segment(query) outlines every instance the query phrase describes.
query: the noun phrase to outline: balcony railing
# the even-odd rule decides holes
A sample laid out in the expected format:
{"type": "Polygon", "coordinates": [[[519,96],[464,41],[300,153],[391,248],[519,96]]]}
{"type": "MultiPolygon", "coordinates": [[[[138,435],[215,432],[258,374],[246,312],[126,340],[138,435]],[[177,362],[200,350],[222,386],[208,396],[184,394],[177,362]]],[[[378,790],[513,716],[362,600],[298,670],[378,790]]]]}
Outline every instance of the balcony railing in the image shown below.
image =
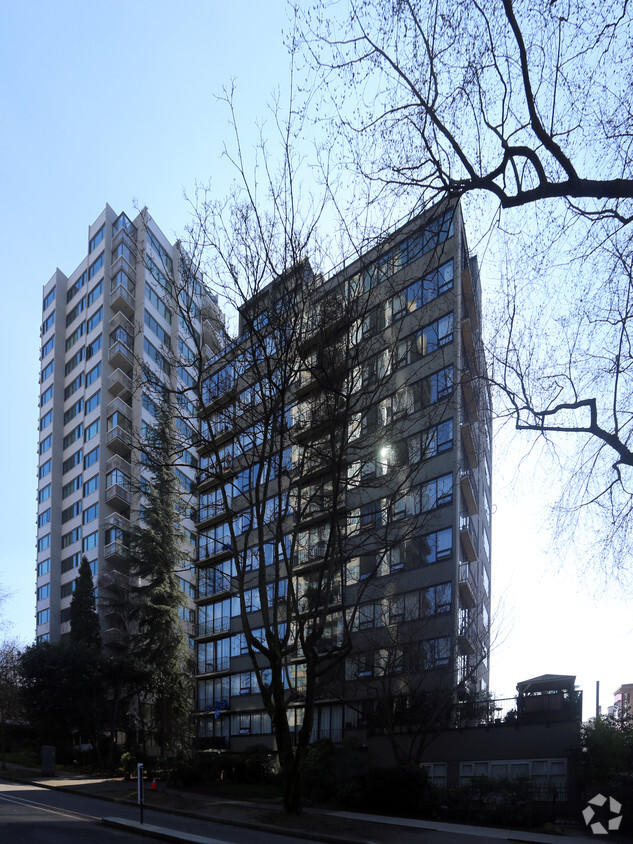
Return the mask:
{"type": "Polygon", "coordinates": [[[197,635],[200,637],[213,635],[219,633],[229,631],[231,624],[231,620],[230,616],[222,616],[222,617],[198,623],[197,630],[197,635]]]}

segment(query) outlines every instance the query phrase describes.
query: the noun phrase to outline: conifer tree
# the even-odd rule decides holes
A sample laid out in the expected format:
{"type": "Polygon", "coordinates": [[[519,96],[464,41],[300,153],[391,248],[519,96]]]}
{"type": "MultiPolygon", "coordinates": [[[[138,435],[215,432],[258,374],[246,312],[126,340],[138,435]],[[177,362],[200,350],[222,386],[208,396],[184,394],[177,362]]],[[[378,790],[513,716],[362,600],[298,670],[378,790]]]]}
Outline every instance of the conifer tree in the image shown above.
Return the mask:
{"type": "Polygon", "coordinates": [[[81,562],[73,596],[70,606],[70,638],[72,642],[83,644],[101,650],[102,643],[91,568],[87,559],[84,555],[81,562]]]}
{"type": "Polygon", "coordinates": [[[176,571],[186,563],[183,548],[183,532],[179,527],[181,516],[180,493],[173,467],[176,449],[172,415],[168,398],[164,396],[164,401],[156,402],[156,423],[146,430],[142,454],[142,504],[139,521],[132,527],[130,537],[130,571],[138,581],[133,591],[133,608],[137,629],[132,646],[132,653],[147,670],[147,699],[153,712],[153,729],[163,757],[168,749],[175,749],[186,731],[191,708],[191,684],[190,659],[179,614],[184,599],[176,571]]]}

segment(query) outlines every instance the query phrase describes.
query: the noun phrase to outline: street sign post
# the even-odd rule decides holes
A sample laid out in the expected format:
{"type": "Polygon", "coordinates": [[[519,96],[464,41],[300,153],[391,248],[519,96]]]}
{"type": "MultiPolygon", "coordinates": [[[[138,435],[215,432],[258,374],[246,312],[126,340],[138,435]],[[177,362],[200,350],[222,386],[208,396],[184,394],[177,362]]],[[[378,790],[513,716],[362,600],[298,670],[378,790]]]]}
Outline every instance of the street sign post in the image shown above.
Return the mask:
{"type": "Polygon", "coordinates": [[[138,804],[140,808],[140,823],[143,824],[144,795],[143,763],[137,763],[137,780],[138,800],[138,804]]]}

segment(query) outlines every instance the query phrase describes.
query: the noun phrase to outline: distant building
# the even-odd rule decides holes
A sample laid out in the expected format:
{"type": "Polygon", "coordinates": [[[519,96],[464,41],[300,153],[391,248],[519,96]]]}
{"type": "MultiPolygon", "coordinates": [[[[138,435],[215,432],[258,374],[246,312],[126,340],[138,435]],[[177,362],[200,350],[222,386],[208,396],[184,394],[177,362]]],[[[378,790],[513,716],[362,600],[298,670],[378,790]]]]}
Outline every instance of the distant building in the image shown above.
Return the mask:
{"type": "MultiPolygon", "coordinates": [[[[169,370],[167,359],[170,349],[181,350],[192,342],[173,305],[171,284],[181,274],[179,246],[171,244],[145,211],[132,220],[107,206],[88,230],[86,256],[69,277],[58,269],[44,288],[41,339],[40,405],[37,522],[37,570],[36,640],[56,640],[69,632],[69,607],[82,554],[90,561],[98,597],[98,606],[104,642],[111,649],[126,645],[120,618],[108,610],[106,599],[125,595],[128,587],[126,535],[138,509],[139,472],[134,455],[133,433],[153,420],[153,403],[142,387],[142,366],[149,366],[164,380],[176,385],[182,373],[169,370]]],[[[216,302],[206,296],[199,304],[204,306],[205,320],[200,316],[197,328],[205,342],[208,358],[216,350],[222,319],[216,302]]],[[[182,616],[187,632],[194,633],[195,572],[185,570],[178,575],[189,602],[182,616]]],[[[180,470],[183,487],[190,487],[198,462],[193,452],[180,470]]],[[[196,545],[194,523],[185,519],[184,526],[190,535],[192,557],[196,545]]]]}
{"type": "Polygon", "coordinates": [[[621,718],[628,714],[630,716],[633,712],[633,683],[621,685],[614,693],[614,705],[608,708],[608,713],[617,718],[621,718]]]}
{"type": "Polygon", "coordinates": [[[575,687],[575,676],[546,674],[517,683],[517,696],[511,699],[490,700],[487,705],[473,706],[464,705],[454,727],[441,733],[425,752],[423,764],[435,785],[454,787],[468,785],[476,777],[484,776],[493,779],[529,778],[536,799],[567,803],[571,812],[576,794],[572,751],[578,742],[582,720],[582,692],[575,687]]]}

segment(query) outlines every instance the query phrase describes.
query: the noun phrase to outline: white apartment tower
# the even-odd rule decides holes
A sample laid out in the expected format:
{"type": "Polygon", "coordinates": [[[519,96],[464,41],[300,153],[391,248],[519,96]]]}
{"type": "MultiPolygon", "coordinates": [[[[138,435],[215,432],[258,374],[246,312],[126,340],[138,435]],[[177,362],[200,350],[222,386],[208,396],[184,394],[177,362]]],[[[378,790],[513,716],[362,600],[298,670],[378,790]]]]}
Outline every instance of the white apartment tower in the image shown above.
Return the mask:
{"type": "MultiPolygon", "coordinates": [[[[170,351],[184,354],[198,343],[208,357],[217,346],[222,320],[217,303],[199,289],[201,300],[197,337],[194,342],[179,317],[171,284],[181,278],[180,246],[171,244],[145,210],[133,220],[107,206],[88,231],[87,255],[69,277],[58,269],[44,287],[41,335],[41,359],[37,525],[37,579],[36,640],[56,640],[69,632],[69,608],[82,555],[90,561],[97,593],[104,645],[114,649],[125,646],[125,635],[116,617],[108,615],[108,597],[122,594],[127,587],[125,535],[138,510],[134,433],[151,422],[155,408],[143,384],[145,366],[173,385],[188,377],[181,367],[169,366],[170,351]]],[[[184,628],[192,634],[194,617],[195,573],[185,570],[180,573],[182,587],[191,605],[183,609],[184,628]]],[[[193,454],[177,471],[184,490],[189,487],[198,462],[193,454]]],[[[194,525],[187,518],[182,522],[195,550],[194,525]]]]}

